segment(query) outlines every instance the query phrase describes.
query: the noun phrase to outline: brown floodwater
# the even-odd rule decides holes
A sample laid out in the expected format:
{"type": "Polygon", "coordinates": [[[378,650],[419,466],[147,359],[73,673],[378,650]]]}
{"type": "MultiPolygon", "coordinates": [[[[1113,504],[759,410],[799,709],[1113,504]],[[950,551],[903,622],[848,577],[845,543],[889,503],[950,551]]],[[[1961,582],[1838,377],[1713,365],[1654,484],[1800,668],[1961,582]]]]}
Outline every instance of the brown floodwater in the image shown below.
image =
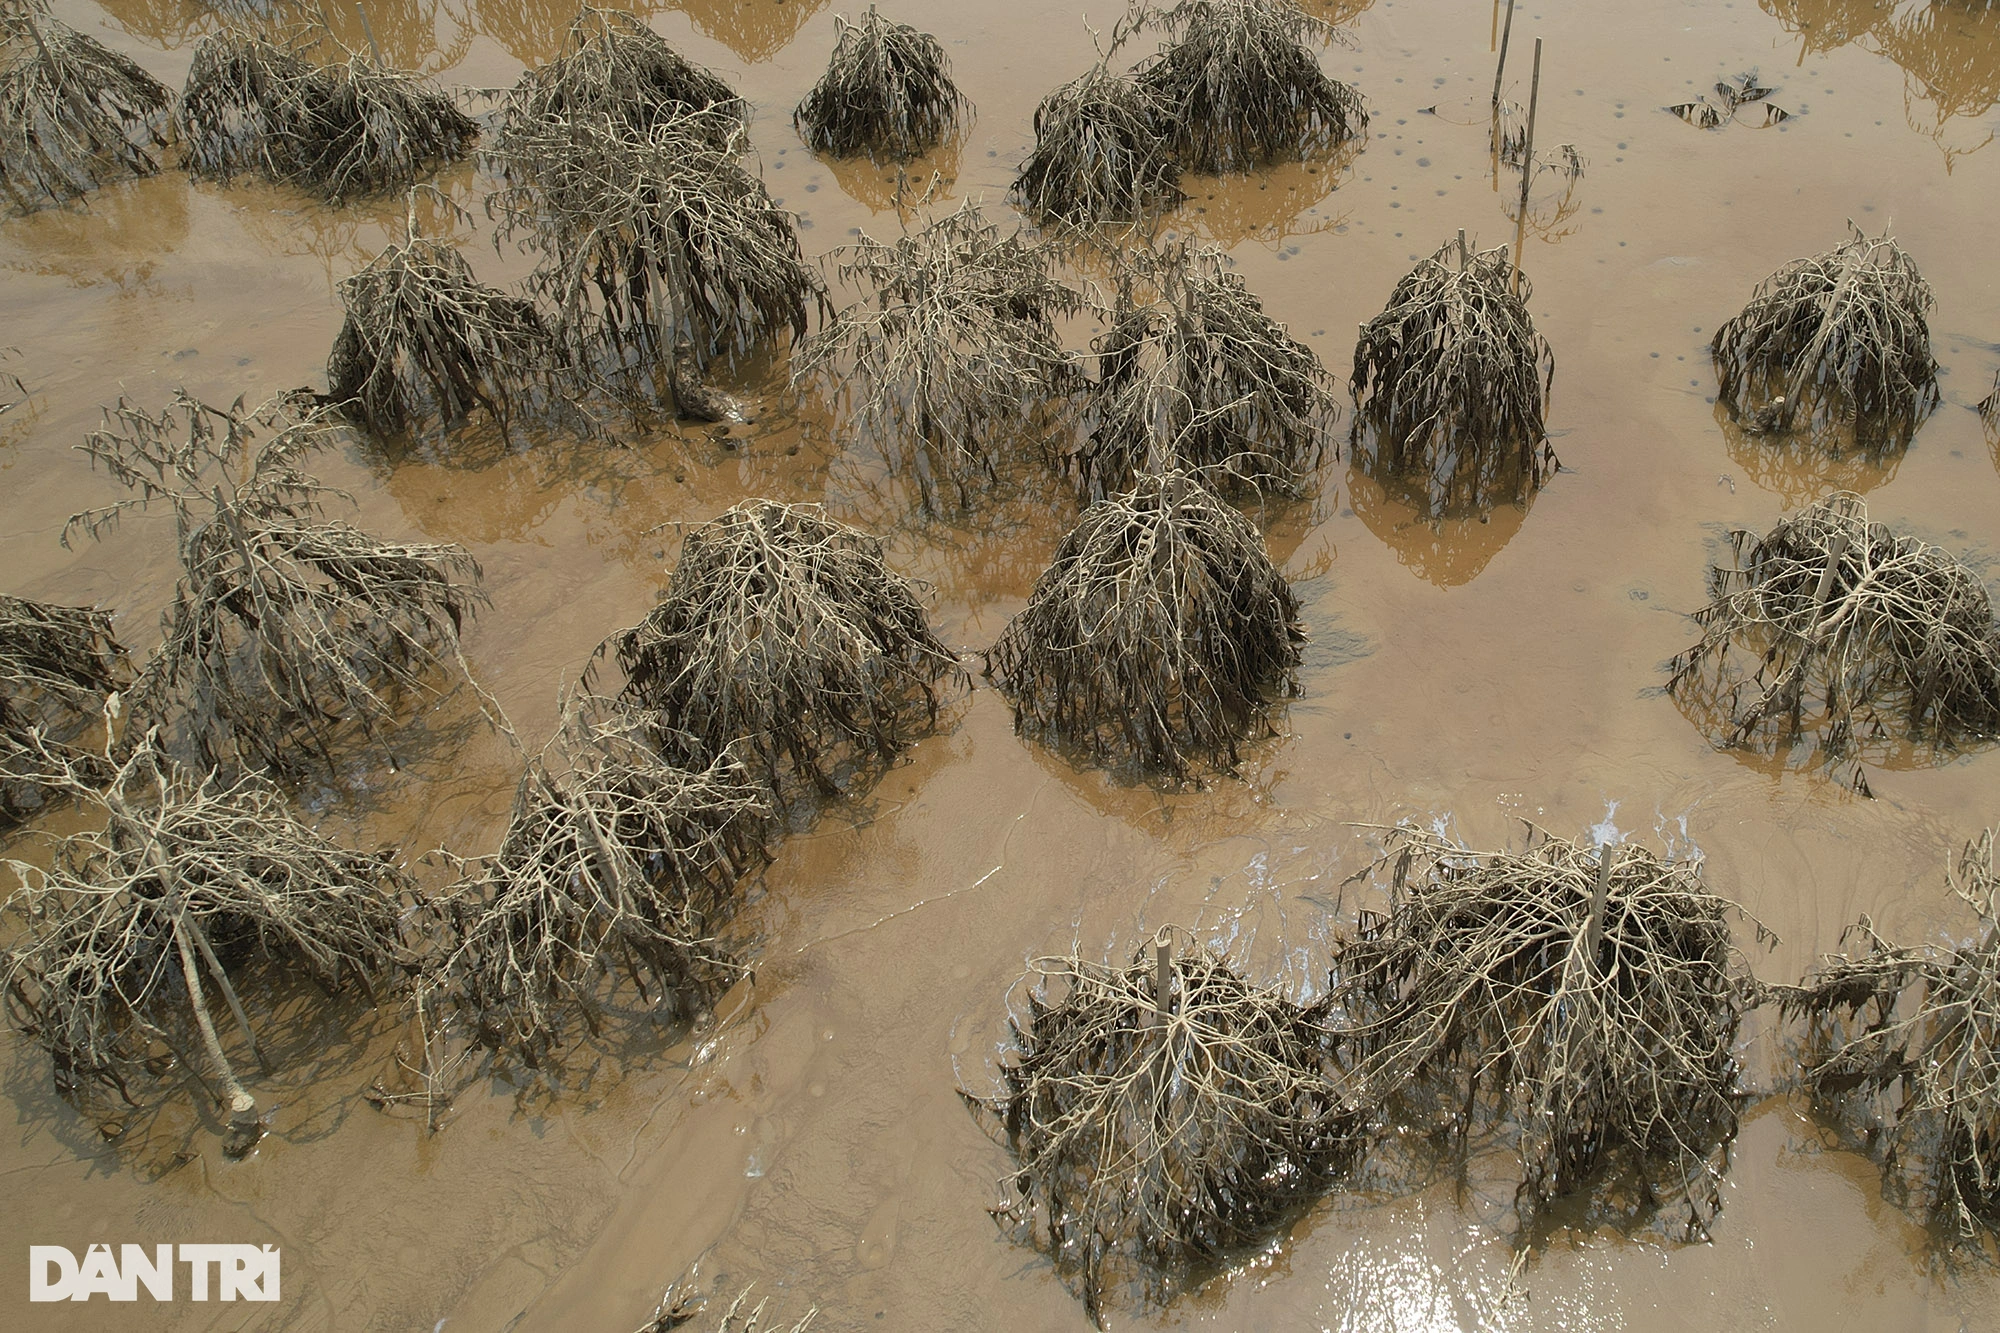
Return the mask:
{"type": "MultiPolygon", "coordinates": [[[[111,1142],[50,1093],[45,1062],[11,1043],[0,1057],[10,1124],[0,1139],[0,1326],[40,1329],[628,1330],[690,1264],[722,1289],[753,1281],[788,1316],[819,1305],[818,1329],[1086,1328],[1082,1308],[1039,1256],[1001,1236],[985,1212],[1009,1163],[957,1095],[989,1086],[1009,988],[1039,951],[1122,955],[1164,921],[1188,923],[1261,974],[1309,988],[1366,890],[1342,884],[1369,859],[1365,824],[1444,819],[1474,846],[1509,841],[1524,817],[1570,835],[1612,816],[1631,838],[1703,851],[1709,880],[1781,937],[1768,951],[1740,932],[1761,976],[1794,978],[1862,912],[1899,939],[1962,937],[1971,922],[1941,891],[1946,851],[2000,815],[2000,752],[1871,768],[1872,801],[1831,775],[1718,752],[1659,688],[1730,526],[1763,528],[1831,483],[1866,489],[1872,514],[1994,566],[2000,477],[1974,405],[1993,384],[2000,319],[1990,220],[2000,193],[2000,12],[1966,0],[1670,0],[1650,5],[1525,0],[1514,20],[1509,95],[1524,101],[1532,38],[1545,38],[1537,140],[1576,145],[1588,171],[1531,190],[1525,265],[1557,366],[1550,422],[1563,468],[1529,506],[1432,523],[1383,482],[1330,457],[1315,500],[1260,515],[1314,635],[1294,700],[1236,778],[1174,795],[1121,785],[1015,738],[1004,699],[980,687],[866,797],[783,840],[736,921],[757,975],[691,1034],[634,1019],[589,1078],[554,1101],[482,1082],[462,1094],[441,1134],[360,1097],[397,1060],[394,1016],[279,1007],[263,1019],[285,1071],[258,1082],[272,1130],[248,1161],[225,1161],[212,1125],[181,1097],[111,1142]],[[1716,415],[1706,340],[1774,267],[1842,240],[1847,222],[1895,229],[1940,297],[1932,326],[1946,400],[1901,457],[1862,467],[1766,454],[1716,415]],[[21,1261],[29,1244],[277,1243],[285,1293],[277,1305],[28,1305],[21,1261]],[[1754,68],[1792,119],[1698,130],[1662,110],[1754,68]]],[[[1875,1168],[1780,1094],[1747,1115],[1712,1241],[1680,1246],[1580,1225],[1513,1272],[1506,1189],[1431,1187],[1333,1200],[1268,1251],[1161,1311],[1114,1307],[1119,1326],[1354,1329],[2000,1329],[2000,1279],[1933,1271],[1922,1228],[1883,1200],[1875,1168]]],[[[961,517],[927,519],[881,459],[766,358],[741,372],[761,419],[726,443],[695,427],[605,443],[392,451],[357,444],[322,467],[378,533],[466,544],[493,600],[465,639],[469,662],[534,746],[598,642],[649,608],[684,529],[751,495],[824,500],[836,515],[889,535],[896,566],[931,583],[939,632],[970,655],[993,642],[1078,510],[1066,490],[1025,477],[961,517]]],[[[72,448],[118,394],[157,407],[177,385],[215,401],[319,384],[340,313],[332,286],[398,234],[400,203],[332,210],[278,188],[193,184],[174,174],[99,191],[83,210],[0,220],[0,339],[33,399],[0,421],[0,590],[114,608],[125,642],[143,652],[171,589],[166,519],[133,520],[107,542],[61,547],[63,518],[112,494],[72,448]]],[[[1355,332],[1414,261],[1463,228],[1480,245],[1512,240],[1519,178],[1494,174],[1480,117],[1493,77],[1491,5],[1339,0],[1345,38],[1323,60],[1367,95],[1373,118],[1365,149],[1336,161],[1198,181],[1168,227],[1221,242],[1270,310],[1344,378],[1355,332]]],[[[754,101],[754,159],[813,254],[901,227],[895,172],[815,160],[789,122],[832,47],[836,8],[822,0],[690,0],[647,7],[651,24],[754,101]]],[[[951,179],[933,208],[977,198],[999,217],[1041,94],[1086,68],[1115,8],[906,0],[889,11],[940,36],[977,115],[961,142],[929,164],[951,179]]],[[[404,849],[488,850],[504,825],[521,761],[454,702],[399,741],[401,767],[303,798],[342,835],[404,849]]],[[[555,50],[570,7],[555,0],[369,0],[370,25],[387,55],[461,85],[497,89],[555,50]]],[[[209,16],[193,0],[58,0],[59,14],[177,85],[209,16]]],[[[471,167],[443,182],[482,222],[456,231],[487,281],[518,280],[526,261],[494,250],[471,167]]],[[[1743,1044],[1753,1087],[1780,1082],[1775,1041],[1760,1027],[1743,1044]]]]}

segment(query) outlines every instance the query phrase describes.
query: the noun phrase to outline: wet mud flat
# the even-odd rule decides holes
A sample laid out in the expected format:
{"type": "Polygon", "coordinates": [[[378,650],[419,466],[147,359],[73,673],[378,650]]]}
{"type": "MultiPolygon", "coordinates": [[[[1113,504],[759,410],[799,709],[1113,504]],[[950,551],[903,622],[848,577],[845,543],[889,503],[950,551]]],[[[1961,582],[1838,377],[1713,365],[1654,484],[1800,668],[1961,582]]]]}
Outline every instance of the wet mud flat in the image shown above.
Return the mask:
{"type": "MultiPolygon", "coordinates": [[[[51,1091],[46,1057],[12,1036],[4,1062],[9,1326],[290,1328],[633,1329],[690,1264],[723,1293],[753,1281],[784,1319],[820,1307],[816,1328],[1088,1327],[1083,1308],[1039,1253],[1006,1239],[988,1215],[1012,1163],[957,1095],[992,1088],[1009,993],[1031,957],[1072,952],[1119,963],[1169,921],[1300,996],[1323,986],[1332,940],[1382,897],[1351,878],[1377,854],[1369,826],[1439,822],[1471,848],[1517,845],[1523,818],[1572,839],[1607,821],[1639,845],[1700,850],[1708,883],[1777,934],[1775,947],[1737,935],[1760,978],[1794,982],[1863,914],[1898,941],[1963,941],[1973,919],[1941,889],[1946,855],[2000,815],[2000,754],[1977,748],[1947,762],[1889,748],[1864,754],[1871,799],[1838,772],[1715,747],[1664,688],[1733,528],[1761,533],[1835,488],[1863,493],[1871,517],[1955,552],[1993,589],[2000,449],[1973,407],[1994,385],[2000,302],[1983,241],[2000,187],[2000,13],[1964,2],[1871,7],[1714,0],[1626,12],[1570,2],[1516,8],[1506,91],[1525,101],[1530,38],[1544,38],[1537,143],[1574,145],[1586,171],[1531,184],[1523,267],[1556,368],[1546,419],[1559,469],[1525,499],[1442,520],[1345,451],[1319,465],[1307,498],[1252,509],[1309,635],[1293,696],[1232,776],[1184,791],[1119,781],[1015,734],[1009,702],[982,680],[863,797],[778,840],[731,925],[755,970],[690,1027],[630,1014],[557,1098],[485,1080],[457,1096],[443,1130],[365,1099],[408,1035],[391,1014],[279,995],[261,1027],[279,1073],[255,1082],[271,1121],[253,1155],[227,1160],[212,1116],[183,1096],[111,1139],[51,1091]],[[1895,234],[1938,296],[1930,327],[1942,399],[1905,449],[1871,457],[1776,449],[1719,408],[1709,341],[1768,273],[1842,243],[1848,223],[1895,234]],[[29,1306],[18,1258],[26,1245],[275,1243],[286,1295],[276,1306],[29,1306]],[[1788,119],[1732,107],[1708,129],[1671,112],[1753,72],[1788,119]]],[[[393,540],[462,543],[481,563],[490,604],[464,630],[467,664],[528,740],[557,727],[557,694],[604,638],[647,615],[688,531],[748,497],[810,503],[887,539],[890,565],[931,585],[930,621],[974,672],[1082,510],[1072,488],[1027,475],[940,515],[817,395],[789,392],[782,356],[745,362],[727,386],[756,409],[751,423],[399,451],[353,443],[317,467],[359,500],[354,522],[393,540]]],[[[1791,1092],[1746,1111],[1707,1241],[1677,1245],[1578,1207],[1517,1270],[1511,1181],[1501,1166],[1333,1194],[1274,1243],[1161,1310],[1114,1301],[1112,1323],[1252,1328],[2000,1327],[2000,1286],[1985,1267],[1941,1268],[1924,1226],[1884,1199],[1879,1170],[1791,1092]]],[[[275,185],[191,183],[174,169],[0,224],[0,338],[28,396],[0,418],[0,593],[114,609],[117,632],[143,654],[173,590],[171,523],[134,517],[115,542],[58,544],[64,518],[115,496],[73,448],[121,392],[157,410],[179,385],[212,402],[324,382],[342,312],[334,286],[404,234],[401,200],[332,207],[275,185]]],[[[1266,310],[1335,372],[1346,437],[1352,339],[1411,268],[1464,228],[1476,250],[1514,241],[1519,174],[1492,164],[1487,130],[1496,12],[1380,0],[1321,7],[1344,34],[1319,60],[1368,99],[1366,146],[1235,176],[1186,175],[1166,228],[1223,246],[1266,310]]],[[[855,234],[901,235],[896,170],[809,154],[790,120],[835,45],[835,7],[806,0],[689,1],[646,11],[650,26],[750,100],[749,157],[814,261],[855,234]]],[[[923,4],[888,15],[937,35],[973,111],[963,136],[904,174],[944,178],[928,217],[974,198],[1005,228],[1037,101],[1096,58],[1078,10],[923,4]]],[[[398,741],[395,771],[370,764],[305,799],[312,820],[355,847],[387,847],[421,875],[429,849],[486,850],[507,826],[521,761],[458,696],[398,741]]],[[[384,57],[456,85],[502,88],[553,54],[570,11],[476,0],[367,10],[384,57]]],[[[192,2],[62,3],[56,13],[176,87],[210,18],[192,2]]],[[[462,164],[438,178],[473,220],[436,219],[490,284],[517,282],[530,260],[493,239],[480,203],[492,181],[462,164]]],[[[1751,1091],[1780,1088],[1795,1067],[1769,1019],[1752,1017],[1737,1042],[1751,1091]]],[[[359,21],[331,14],[342,40],[366,45],[359,21]]]]}

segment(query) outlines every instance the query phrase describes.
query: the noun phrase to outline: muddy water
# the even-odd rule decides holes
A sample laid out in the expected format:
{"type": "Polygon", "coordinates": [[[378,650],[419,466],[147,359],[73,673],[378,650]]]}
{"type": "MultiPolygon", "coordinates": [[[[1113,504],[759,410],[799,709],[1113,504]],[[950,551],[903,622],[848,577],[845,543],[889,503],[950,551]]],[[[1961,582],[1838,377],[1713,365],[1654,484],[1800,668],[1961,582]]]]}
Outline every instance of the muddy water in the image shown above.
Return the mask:
{"type": "MultiPolygon", "coordinates": [[[[1793,977],[1861,911],[1904,938],[1963,933],[1938,884],[1946,848],[2000,814],[2000,753],[1875,773],[1876,798],[1712,750],[1658,688],[1728,526],[1764,527],[1828,480],[1814,460],[1770,461],[1719,427],[1704,344],[1757,280],[1785,260],[1891,222],[1941,297],[1933,324],[1947,401],[1895,467],[1843,474],[1884,518],[1993,564],[2000,475],[1971,404],[1992,384],[2000,305],[1987,239],[1999,182],[2000,17],[1976,5],[1720,0],[1640,6],[1528,0],[1516,17],[1509,87],[1523,99],[1532,38],[1546,38],[1538,138],[1576,144],[1589,169],[1572,193],[1548,179],[1531,192],[1526,269],[1558,364],[1552,419],[1563,470],[1529,508],[1431,525],[1368,477],[1330,460],[1318,502],[1264,515],[1314,634],[1298,699],[1237,781],[1171,797],[1086,775],[1012,736],[1004,700],[982,688],[858,806],[784,842],[740,919],[759,960],[755,986],[690,1035],[633,1024],[627,1058],[554,1104],[478,1085],[437,1137],[356,1095],[394,1065],[394,1025],[362,1013],[283,1024],[293,1071],[259,1085],[278,1112],[256,1157],[232,1164],[184,1105],[132,1126],[115,1146],[53,1098],[33,1057],[6,1055],[0,1325],[38,1328],[626,1330],[689,1263],[729,1288],[754,1279],[784,1313],[822,1306],[819,1328],[1084,1328],[1081,1309],[1036,1256],[1001,1239],[983,1212],[1006,1165],[953,1090],[984,1085],[1023,958],[1054,947],[1120,954],[1162,921],[1191,922],[1266,973],[1311,986],[1328,935],[1359,903],[1366,823],[1447,817],[1476,845],[1509,839],[1523,816],[1572,834],[1606,816],[1636,838],[1700,846],[1713,883],[1780,934],[1758,971],[1793,977]],[[279,1306],[28,1306],[19,1261],[27,1244],[265,1241],[284,1247],[279,1306]],[[1792,121],[1699,132],[1660,110],[1754,67],[1792,121]]],[[[1991,1276],[1931,1277],[1918,1228],[1882,1201],[1874,1170],[1779,1097],[1747,1120],[1712,1243],[1675,1248],[1581,1227],[1509,1278],[1505,1191],[1433,1189],[1329,1204],[1279,1248],[1171,1308],[1119,1321],[1227,1328],[2000,1328],[2000,1288],[1991,1276]]],[[[111,494],[69,448],[119,392],[156,406],[176,384],[218,400],[318,382],[339,315],[331,286],[395,235],[397,208],[328,210],[284,190],[194,185],[172,176],[100,192],[86,212],[0,221],[0,338],[35,397],[0,423],[0,587],[18,595],[115,606],[126,641],[143,650],[170,588],[163,521],[70,552],[56,542],[63,516],[111,494]]],[[[357,447],[325,467],[378,532],[466,543],[482,561],[492,602],[466,642],[474,667],[532,744],[599,639],[644,613],[687,523],[751,494],[814,499],[891,536],[897,565],[932,582],[946,640],[980,649],[1020,605],[1075,505],[1029,483],[958,522],[924,522],[869,449],[781,393],[782,365],[744,369],[764,420],[728,446],[692,429],[602,446],[393,455],[357,447]]],[[[1493,78],[1487,3],[1342,2],[1348,42],[1325,59],[1370,98],[1372,137],[1346,164],[1194,183],[1172,226],[1222,241],[1271,310],[1337,370],[1401,273],[1460,227],[1486,245],[1512,236],[1512,176],[1493,181],[1482,128],[1464,123],[1493,78]]],[[[811,252],[898,228],[894,179],[806,155],[788,121],[833,44],[834,8],[820,0],[690,0],[649,10],[653,25],[756,102],[755,152],[811,252]]],[[[1087,65],[1093,38],[1074,5],[910,2],[893,11],[941,36],[978,111],[947,192],[1000,210],[1039,94],[1087,65]]],[[[403,744],[402,770],[309,798],[334,827],[407,850],[490,847],[505,819],[519,760],[445,711],[403,744]]],[[[462,84],[498,88],[553,50],[568,7],[548,0],[398,0],[369,8],[385,52],[462,84]]],[[[187,0],[64,0],[62,14],[177,84],[206,17],[187,0]]],[[[518,278],[524,262],[459,229],[483,278],[518,278]]],[[[1768,1087],[1778,1066],[1763,1033],[1745,1041],[1755,1081],[1768,1087]]],[[[446,184],[473,205],[485,185],[465,168],[446,184]]]]}

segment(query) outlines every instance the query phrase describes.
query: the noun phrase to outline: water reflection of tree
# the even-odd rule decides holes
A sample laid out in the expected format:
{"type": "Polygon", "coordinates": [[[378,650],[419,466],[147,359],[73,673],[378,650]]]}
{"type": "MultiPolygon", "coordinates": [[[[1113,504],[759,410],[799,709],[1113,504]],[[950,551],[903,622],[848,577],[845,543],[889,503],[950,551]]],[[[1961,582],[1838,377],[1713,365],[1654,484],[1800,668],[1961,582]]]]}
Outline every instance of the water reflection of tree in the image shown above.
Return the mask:
{"type": "Polygon", "coordinates": [[[803,26],[825,7],[829,0],[667,0],[666,7],[685,13],[700,32],[727,47],[746,62],[759,62],[773,57],[793,40],[803,26]]]}
{"type": "Polygon", "coordinates": [[[1970,123],[1987,114],[2000,100],[2000,7],[1981,0],[1798,0],[1759,0],[1760,6],[1800,39],[1800,56],[1825,53],[1851,43],[1880,54],[1899,66],[1906,74],[1906,118],[1913,129],[1938,143],[1949,170],[1959,157],[1984,147],[1994,137],[1990,131],[1969,147],[1950,142],[1959,122],[1970,123]]]}
{"type": "Polygon", "coordinates": [[[1419,577],[1443,589],[1469,583],[1520,530],[1534,498],[1532,492],[1520,503],[1502,503],[1471,512],[1433,510],[1425,480],[1371,473],[1359,458],[1349,468],[1347,480],[1351,507],[1367,528],[1393,550],[1398,561],[1419,577]]]}
{"type": "Polygon", "coordinates": [[[330,31],[335,39],[354,51],[370,51],[369,28],[386,64],[434,75],[457,64],[468,52],[473,32],[465,7],[471,0],[362,0],[368,22],[365,28],[352,0],[98,0],[107,15],[129,34],[164,49],[175,49],[227,25],[257,30],[330,31]]]}
{"type": "MultiPolygon", "coordinates": [[[[44,209],[10,221],[0,242],[0,267],[67,280],[74,287],[89,287],[110,284],[134,290],[151,284],[160,260],[183,247],[191,230],[189,186],[176,172],[112,185],[91,193],[87,209],[44,209]]],[[[0,330],[0,343],[9,337],[0,330]]]]}
{"type": "Polygon", "coordinates": [[[929,152],[904,162],[877,159],[865,154],[847,158],[818,157],[842,191],[876,213],[894,211],[910,222],[927,199],[932,202],[951,199],[959,172],[963,135],[955,135],[929,152]]]}
{"type": "Polygon", "coordinates": [[[1810,430],[1759,432],[1745,430],[1721,401],[1713,409],[1732,462],[1756,485],[1779,496],[1789,509],[1807,503],[1835,490],[1863,493],[1892,480],[1908,447],[1907,440],[1858,444],[1851,420],[1838,421],[1810,430]]]}
{"type": "MultiPolygon", "coordinates": [[[[473,9],[472,25],[530,68],[549,61],[560,51],[569,28],[584,6],[584,0],[468,0],[473,9]]],[[[597,0],[596,7],[628,13],[644,21],[663,8],[661,0],[597,0]]]]}
{"type": "Polygon", "coordinates": [[[1273,245],[1289,236],[1333,231],[1346,222],[1346,213],[1324,208],[1325,202],[1349,172],[1360,145],[1351,144],[1317,160],[1276,163],[1246,175],[1183,177],[1182,187],[1188,198],[1170,214],[1170,220],[1227,249],[1247,239],[1273,245]]]}

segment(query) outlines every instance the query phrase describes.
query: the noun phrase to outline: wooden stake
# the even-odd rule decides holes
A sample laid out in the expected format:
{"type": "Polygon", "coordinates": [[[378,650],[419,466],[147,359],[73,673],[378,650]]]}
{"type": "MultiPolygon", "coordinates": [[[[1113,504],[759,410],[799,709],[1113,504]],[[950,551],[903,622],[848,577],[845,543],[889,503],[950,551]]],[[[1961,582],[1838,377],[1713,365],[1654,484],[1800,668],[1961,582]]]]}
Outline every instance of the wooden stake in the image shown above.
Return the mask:
{"type": "Polygon", "coordinates": [[[1616,845],[1606,845],[1599,848],[1598,876],[1592,899],[1587,928],[1585,954],[1588,965],[1595,968],[1604,929],[1604,919],[1610,884],[1612,864],[1616,849],[1616,845]]]}
{"type": "Polygon", "coordinates": [[[1514,0],[1507,0],[1505,22],[1500,34],[1498,58],[1491,102],[1496,118],[1500,102],[1501,90],[1507,56],[1515,5],[1514,0]]]}
{"type": "Polygon", "coordinates": [[[1511,287],[1517,294],[1519,289],[1522,255],[1525,243],[1525,228],[1530,187],[1534,176],[1534,145],[1543,39],[1536,37],[1527,127],[1521,166],[1522,182],[1517,223],[1517,234],[1511,287]]]}
{"type": "Polygon", "coordinates": [[[1172,938],[1169,930],[1163,929],[1155,936],[1155,965],[1154,986],[1155,1016],[1153,1021],[1164,1027],[1170,1014],[1172,974],[1171,958],[1172,938]]]}
{"type": "Polygon", "coordinates": [[[1815,625],[1824,613],[1826,603],[1831,591],[1838,567],[1850,544],[1850,535],[1844,530],[1835,535],[1830,545],[1827,564],[1823,570],[1815,590],[1813,618],[1815,625]]]}
{"type": "Polygon", "coordinates": [[[378,67],[387,68],[380,49],[364,9],[358,0],[354,7],[359,18],[373,54],[374,61],[378,67]]]}

